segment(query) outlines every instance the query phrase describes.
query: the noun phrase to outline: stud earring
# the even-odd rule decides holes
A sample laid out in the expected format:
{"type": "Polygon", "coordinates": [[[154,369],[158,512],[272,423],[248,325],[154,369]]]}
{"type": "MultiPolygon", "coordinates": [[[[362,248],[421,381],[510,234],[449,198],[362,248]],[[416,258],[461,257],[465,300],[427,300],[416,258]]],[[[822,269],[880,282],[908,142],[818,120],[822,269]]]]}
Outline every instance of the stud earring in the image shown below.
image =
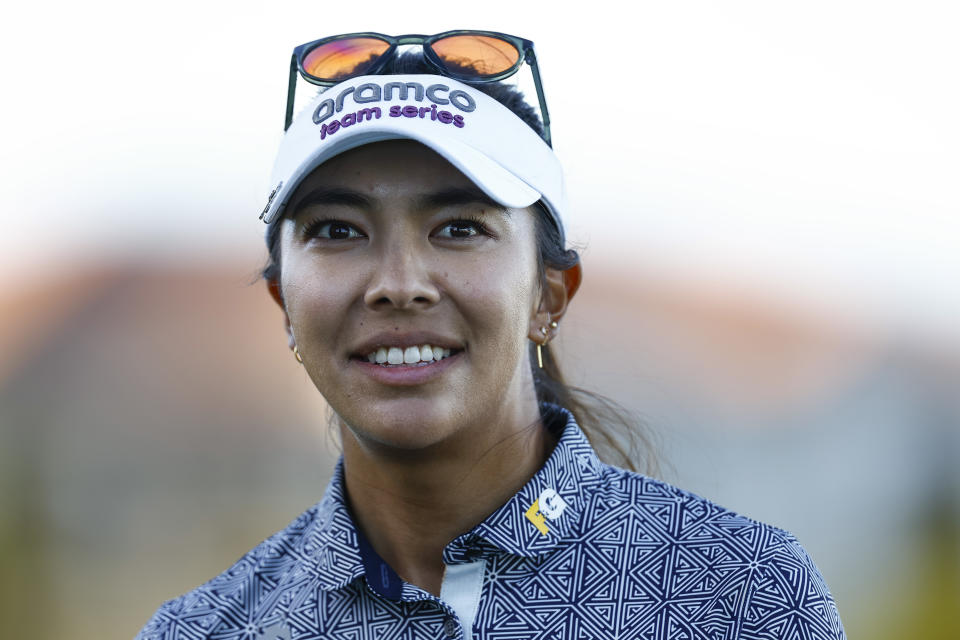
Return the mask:
{"type": "Polygon", "coordinates": [[[298,363],[303,364],[303,360],[299,352],[298,347],[296,344],[293,348],[293,353],[298,363]]]}

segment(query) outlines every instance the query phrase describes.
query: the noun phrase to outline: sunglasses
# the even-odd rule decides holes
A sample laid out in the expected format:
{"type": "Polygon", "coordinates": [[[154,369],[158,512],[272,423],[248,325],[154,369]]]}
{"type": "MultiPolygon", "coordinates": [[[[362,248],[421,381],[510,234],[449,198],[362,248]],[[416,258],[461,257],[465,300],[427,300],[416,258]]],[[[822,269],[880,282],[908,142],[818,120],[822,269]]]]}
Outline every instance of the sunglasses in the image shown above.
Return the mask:
{"type": "Polygon", "coordinates": [[[362,75],[376,75],[395,55],[397,47],[401,45],[421,45],[427,62],[441,75],[469,83],[488,83],[500,81],[516,73],[525,61],[531,66],[543,124],[545,141],[551,145],[549,118],[532,41],[493,31],[455,30],[430,36],[418,35],[391,36],[369,32],[338,35],[317,40],[295,47],[291,60],[284,130],[290,127],[293,117],[297,74],[310,83],[321,86],[331,86],[350,78],[362,75]]]}

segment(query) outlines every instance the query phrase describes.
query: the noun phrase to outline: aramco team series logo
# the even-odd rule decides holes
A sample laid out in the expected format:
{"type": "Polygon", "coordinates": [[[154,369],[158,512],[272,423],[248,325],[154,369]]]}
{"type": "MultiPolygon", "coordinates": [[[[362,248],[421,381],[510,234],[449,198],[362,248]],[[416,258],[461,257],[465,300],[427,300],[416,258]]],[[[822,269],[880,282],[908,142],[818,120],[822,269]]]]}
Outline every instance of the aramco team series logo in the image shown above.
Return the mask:
{"type": "Polygon", "coordinates": [[[476,100],[468,93],[460,89],[451,89],[448,85],[439,83],[426,86],[417,82],[387,82],[382,86],[372,81],[355,87],[347,86],[334,98],[327,98],[317,105],[312,118],[314,124],[321,126],[321,140],[341,129],[383,117],[383,112],[379,106],[364,106],[327,122],[334,114],[341,114],[345,107],[345,100],[349,96],[355,105],[366,105],[371,103],[412,100],[421,103],[426,99],[430,106],[393,104],[388,111],[389,117],[424,118],[444,124],[452,124],[459,129],[465,126],[464,116],[441,108],[447,105],[465,113],[473,112],[477,107],[476,100]]]}
{"type": "Polygon", "coordinates": [[[529,507],[525,513],[525,517],[536,526],[542,535],[547,535],[550,529],[546,525],[546,519],[553,520],[558,519],[566,508],[567,504],[559,494],[553,488],[547,488],[542,491],[536,501],[529,507]]]}

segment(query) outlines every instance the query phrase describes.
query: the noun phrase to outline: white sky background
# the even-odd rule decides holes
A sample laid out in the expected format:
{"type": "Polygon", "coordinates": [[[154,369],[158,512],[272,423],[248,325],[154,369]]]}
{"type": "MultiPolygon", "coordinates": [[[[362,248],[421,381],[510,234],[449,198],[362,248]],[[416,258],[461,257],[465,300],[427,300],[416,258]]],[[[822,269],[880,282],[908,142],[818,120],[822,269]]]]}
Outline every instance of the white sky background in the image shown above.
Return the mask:
{"type": "Polygon", "coordinates": [[[585,2],[555,13],[543,2],[425,3],[365,1],[335,3],[131,2],[40,2],[5,10],[0,37],[4,97],[0,104],[2,232],[0,236],[0,287],[21,278],[73,268],[78,262],[100,257],[176,260],[249,256],[252,272],[262,258],[260,211],[266,198],[272,155],[280,137],[290,51],[295,44],[342,32],[431,33],[454,28],[488,28],[535,40],[553,120],[555,146],[566,167],[572,207],[571,237],[588,243],[587,263],[635,264],[676,277],[709,277],[819,306],[844,305],[877,324],[954,337],[960,314],[960,81],[960,10],[951,2],[638,2],[628,15],[603,2],[585,2]]]}

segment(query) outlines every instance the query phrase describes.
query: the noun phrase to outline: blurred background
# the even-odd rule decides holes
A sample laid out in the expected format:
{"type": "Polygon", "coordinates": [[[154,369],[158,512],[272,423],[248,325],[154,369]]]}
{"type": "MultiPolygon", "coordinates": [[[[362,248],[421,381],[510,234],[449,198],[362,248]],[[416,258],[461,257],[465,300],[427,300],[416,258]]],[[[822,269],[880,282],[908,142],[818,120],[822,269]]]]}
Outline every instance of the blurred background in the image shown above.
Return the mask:
{"type": "Polygon", "coordinates": [[[956,80],[958,10],[948,2],[636,2],[629,10],[601,1],[563,9],[512,2],[405,4],[372,0],[358,4],[173,2],[158,5],[112,2],[22,4],[5,9],[0,45],[6,99],[0,105],[2,231],[0,235],[0,636],[15,638],[131,638],[160,603],[210,578],[320,498],[335,459],[324,404],[286,347],[279,312],[256,277],[266,258],[258,215],[269,191],[269,169],[281,133],[289,54],[294,45],[335,33],[370,30],[393,34],[484,27],[534,39],[571,199],[570,236],[584,248],[585,283],[561,329],[560,348],[572,380],[616,399],[642,416],[655,437],[661,477],[742,513],[795,532],[829,581],[850,638],[960,638],[960,262],[960,89],[956,80]]]}

